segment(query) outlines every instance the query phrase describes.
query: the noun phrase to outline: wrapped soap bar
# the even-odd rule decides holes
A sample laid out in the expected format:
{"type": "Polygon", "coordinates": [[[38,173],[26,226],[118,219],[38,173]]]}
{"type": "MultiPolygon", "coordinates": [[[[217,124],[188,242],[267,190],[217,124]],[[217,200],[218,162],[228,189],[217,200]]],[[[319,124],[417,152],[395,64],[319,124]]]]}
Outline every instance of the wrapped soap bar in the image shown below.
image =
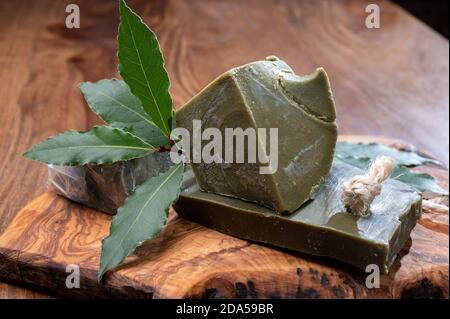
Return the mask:
{"type": "Polygon", "coordinates": [[[90,207],[98,209],[109,214],[115,214],[118,208],[123,204],[125,199],[134,191],[135,187],[143,183],[148,179],[165,171],[172,165],[168,152],[155,152],[144,157],[107,165],[62,166],[50,165],[48,169],[48,180],[49,188],[53,190],[57,193],[67,198],[90,207]]]}
{"type": "MultiPolygon", "coordinates": [[[[337,129],[335,121],[335,107],[327,76],[323,69],[317,69],[313,74],[305,76],[296,76],[287,64],[275,57],[270,57],[265,61],[258,61],[228,71],[214,81],[182,107],[177,113],[177,125],[188,130],[194,136],[194,120],[200,121],[202,129],[218,128],[224,137],[227,129],[250,129],[266,128],[267,132],[272,128],[277,129],[277,163],[271,160],[268,165],[273,169],[273,174],[261,174],[259,168],[265,164],[260,161],[239,163],[222,161],[209,163],[193,161],[192,166],[200,188],[205,191],[237,198],[257,203],[280,213],[290,213],[314,196],[315,191],[328,173],[331,165],[337,137],[337,129]]],[[[259,148],[265,149],[259,137],[256,142],[259,148]]],[[[242,152],[247,154],[249,141],[242,152]]],[[[269,144],[267,135],[265,146],[269,144]]]]}
{"type": "Polygon", "coordinates": [[[193,176],[186,176],[180,198],[174,207],[181,217],[230,235],[314,255],[331,257],[362,269],[371,263],[379,266],[381,272],[387,273],[395,258],[404,245],[421,214],[421,196],[406,184],[393,180],[384,181],[381,193],[371,204],[369,217],[358,217],[346,212],[342,199],[342,183],[354,176],[361,175],[363,171],[347,164],[336,161],[326,179],[317,192],[314,200],[307,203],[290,215],[280,215],[266,208],[246,201],[204,192],[200,190],[193,176]]]}

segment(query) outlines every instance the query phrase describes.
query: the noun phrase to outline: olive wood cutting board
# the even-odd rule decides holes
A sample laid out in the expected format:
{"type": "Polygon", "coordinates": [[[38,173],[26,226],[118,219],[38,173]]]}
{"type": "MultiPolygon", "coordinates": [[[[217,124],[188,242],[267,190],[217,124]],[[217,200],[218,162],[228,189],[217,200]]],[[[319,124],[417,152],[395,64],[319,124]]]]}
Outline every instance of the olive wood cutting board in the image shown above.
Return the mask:
{"type": "MultiPolygon", "coordinates": [[[[34,288],[60,296],[75,297],[176,298],[415,298],[449,298],[449,215],[433,211],[425,211],[391,269],[388,275],[382,275],[380,288],[367,288],[365,284],[367,273],[331,259],[311,256],[258,244],[235,238],[182,219],[172,212],[169,223],[158,237],[143,244],[115,271],[108,273],[101,284],[96,281],[102,238],[108,235],[111,216],[67,200],[51,192],[46,192],[35,199],[22,209],[0,237],[0,280],[34,288]],[[67,265],[78,265],[80,272],[80,288],[66,288],[66,277],[74,270],[67,265]]],[[[414,169],[429,173],[439,180],[442,187],[448,188],[448,170],[434,165],[414,169]]],[[[405,144],[391,139],[345,136],[340,139],[365,142],[377,141],[399,148],[411,148],[405,144]]]]}

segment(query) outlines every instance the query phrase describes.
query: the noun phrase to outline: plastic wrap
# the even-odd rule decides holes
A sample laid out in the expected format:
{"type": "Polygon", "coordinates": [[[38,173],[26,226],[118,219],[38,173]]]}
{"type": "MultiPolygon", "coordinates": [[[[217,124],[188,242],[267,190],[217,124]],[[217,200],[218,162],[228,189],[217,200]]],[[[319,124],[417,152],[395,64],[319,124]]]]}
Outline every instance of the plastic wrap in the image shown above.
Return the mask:
{"type": "Polygon", "coordinates": [[[153,153],[141,158],[104,165],[64,166],[58,166],[50,165],[48,168],[48,184],[50,189],[63,196],[69,199],[82,204],[102,211],[109,214],[115,214],[118,208],[123,204],[125,199],[133,192],[136,187],[144,182],[148,179],[165,171],[172,165],[169,152],[158,153],[153,153]]]}

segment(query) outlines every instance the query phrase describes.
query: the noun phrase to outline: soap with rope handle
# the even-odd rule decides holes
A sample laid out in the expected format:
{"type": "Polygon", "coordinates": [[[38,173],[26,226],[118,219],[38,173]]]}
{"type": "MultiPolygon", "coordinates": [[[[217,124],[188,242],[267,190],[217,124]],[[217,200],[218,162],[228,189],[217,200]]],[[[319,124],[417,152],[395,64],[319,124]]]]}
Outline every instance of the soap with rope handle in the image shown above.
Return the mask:
{"type": "Polygon", "coordinates": [[[192,175],[186,174],[180,199],[175,205],[176,212],[184,218],[227,234],[241,238],[314,255],[330,257],[355,266],[364,270],[371,264],[377,265],[382,273],[386,273],[405,243],[421,214],[421,196],[409,186],[398,181],[390,179],[383,183],[380,194],[375,197],[369,208],[370,213],[368,217],[358,216],[348,213],[342,198],[342,187],[345,182],[356,176],[363,175],[364,171],[335,159],[329,174],[315,195],[314,199],[289,215],[280,215],[271,210],[249,202],[200,191],[196,182],[192,175]]]}

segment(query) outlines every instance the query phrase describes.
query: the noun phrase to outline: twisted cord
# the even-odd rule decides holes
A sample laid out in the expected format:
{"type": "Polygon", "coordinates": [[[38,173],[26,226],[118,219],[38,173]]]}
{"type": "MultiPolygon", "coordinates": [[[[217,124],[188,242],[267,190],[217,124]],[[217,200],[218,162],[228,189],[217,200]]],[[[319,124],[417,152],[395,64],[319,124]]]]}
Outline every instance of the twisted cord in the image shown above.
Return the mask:
{"type": "Polygon", "coordinates": [[[389,178],[396,164],[395,160],[387,156],[380,156],[372,163],[368,170],[367,174],[356,176],[348,180],[343,183],[343,193],[342,197],[346,208],[348,212],[353,214],[353,215],[365,217],[369,215],[369,208],[375,197],[381,193],[382,183],[389,178]]]}

